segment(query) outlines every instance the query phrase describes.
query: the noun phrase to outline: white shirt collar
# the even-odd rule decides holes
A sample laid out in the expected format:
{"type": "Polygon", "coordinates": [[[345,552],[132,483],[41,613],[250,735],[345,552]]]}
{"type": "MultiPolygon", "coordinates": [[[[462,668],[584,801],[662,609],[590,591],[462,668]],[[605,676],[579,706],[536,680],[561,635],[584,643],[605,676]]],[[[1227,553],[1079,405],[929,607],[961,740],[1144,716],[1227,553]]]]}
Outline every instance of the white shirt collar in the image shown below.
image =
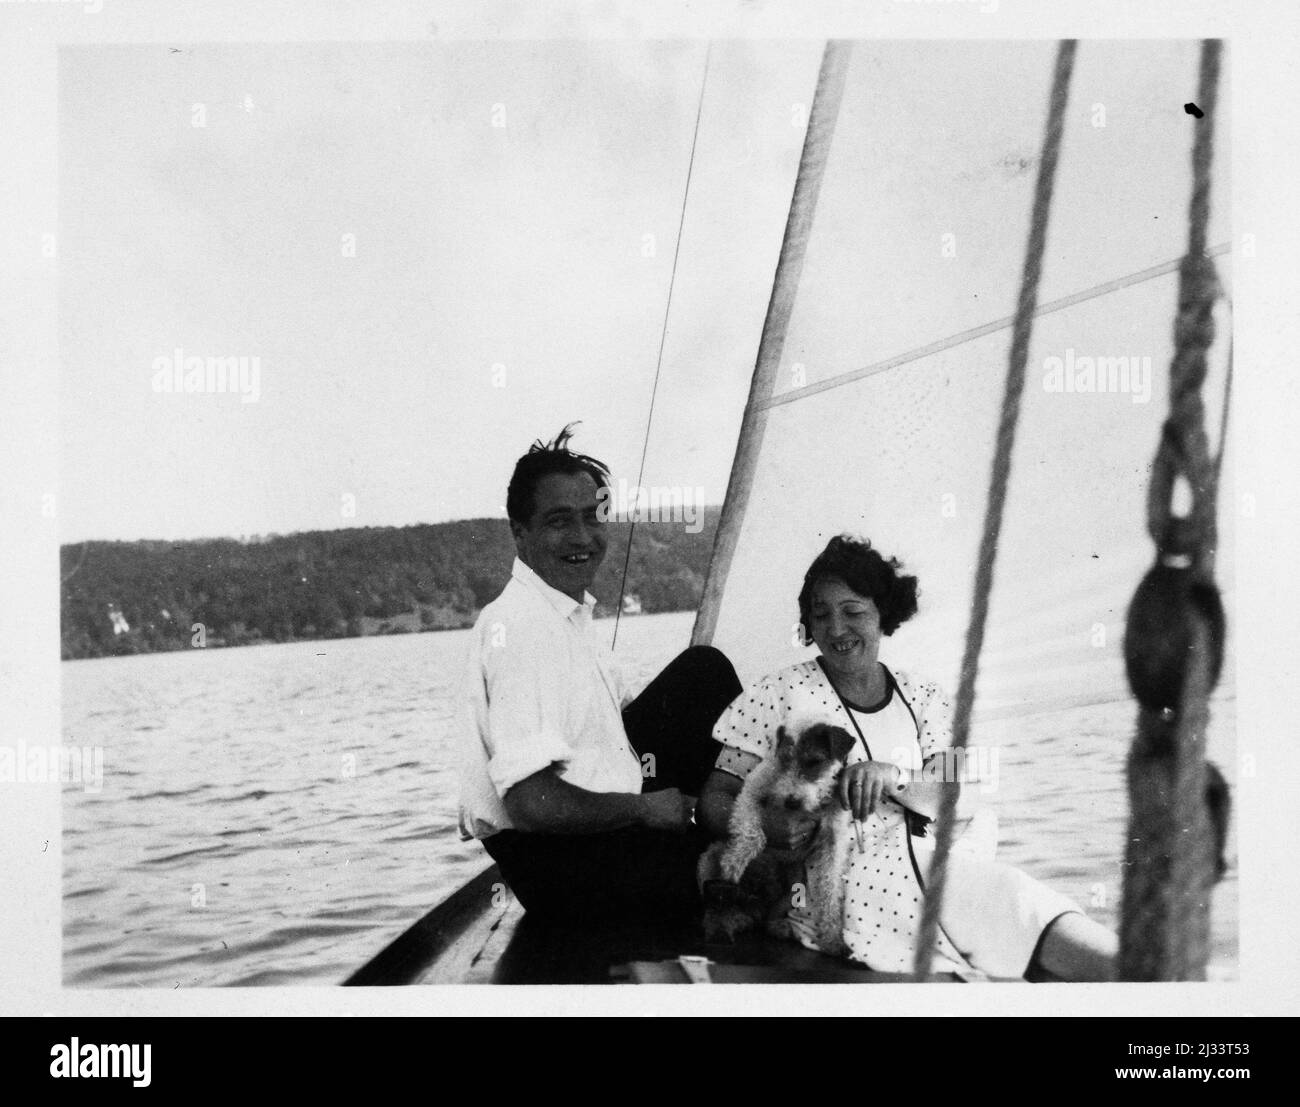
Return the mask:
{"type": "Polygon", "coordinates": [[[516,556],[513,563],[511,575],[516,580],[533,589],[547,601],[558,613],[567,618],[577,615],[584,609],[590,614],[597,601],[589,592],[584,591],[582,601],[576,601],[570,596],[549,585],[533,570],[516,556]]]}

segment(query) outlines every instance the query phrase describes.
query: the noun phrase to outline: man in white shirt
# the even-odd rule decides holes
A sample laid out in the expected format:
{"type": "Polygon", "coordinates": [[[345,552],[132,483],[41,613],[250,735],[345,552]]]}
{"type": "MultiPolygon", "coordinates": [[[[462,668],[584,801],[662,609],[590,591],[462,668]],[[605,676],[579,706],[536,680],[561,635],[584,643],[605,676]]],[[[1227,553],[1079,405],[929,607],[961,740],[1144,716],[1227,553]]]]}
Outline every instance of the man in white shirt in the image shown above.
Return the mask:
{"type": "Polygon", "coordinates": [[[720,749],[711,736],[712,724],[742,688],[729,663],[717,650],[692,648],[679,657],[633,702],[593,631],[591,584],[607,549],[602,494],[608,492],[608,470],[598,461],[567,449],[568,427],[552,444],[535,446],[517,463],[506,501],[518,555],[505,591],[482,611],[474,629],[462,721],[461,836],[479,838],[526,909],[536,914],[598,916],[689,915],[699,907],[694,868],[706,838],[693,824],[695,801],[720,749]]]}

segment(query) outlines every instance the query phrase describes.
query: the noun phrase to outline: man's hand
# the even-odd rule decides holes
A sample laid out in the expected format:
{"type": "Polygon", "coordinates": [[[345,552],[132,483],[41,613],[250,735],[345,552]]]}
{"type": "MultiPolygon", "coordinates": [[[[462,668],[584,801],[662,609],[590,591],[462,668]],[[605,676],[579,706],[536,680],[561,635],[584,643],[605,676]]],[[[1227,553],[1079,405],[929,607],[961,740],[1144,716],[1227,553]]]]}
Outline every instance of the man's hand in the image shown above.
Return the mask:
{"type": "Polygon", "coordinates": [[[692,824],[696,800],[673,787],[654,792],[640,795],[642,806],[641,824],[648,828],[685,832],[692,824]]]}

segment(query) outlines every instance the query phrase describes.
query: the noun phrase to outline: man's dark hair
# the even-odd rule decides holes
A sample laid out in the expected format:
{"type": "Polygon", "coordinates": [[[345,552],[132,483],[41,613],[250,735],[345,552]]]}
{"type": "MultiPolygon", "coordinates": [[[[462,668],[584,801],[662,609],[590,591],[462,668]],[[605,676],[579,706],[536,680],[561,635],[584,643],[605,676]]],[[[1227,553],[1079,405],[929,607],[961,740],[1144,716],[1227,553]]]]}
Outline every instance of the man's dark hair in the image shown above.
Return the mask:
{"type": "Polygon", "coordinates": [[[822,581],[839,580],[851,590],[874,601],[879,612],[881,633],[887,637],[917,612],[918,578],[901,573],[902,566],[897,558],[886,558],[872,547],[869,540],[842,535],[833,538],[807,571],[798,600],[801,620],[806,636],[810,625],[810,610],[815,586],[822,581]]]}
{"type": "Polygon", "coordinates": [[[610,489],[610,474],[607,465],[593,458],[570,450],[567,445],[577,423],[570,423],[550,442],[535,441],[526,454],[517,460],[507,491],[506,509],[509,520],[525,526],[529,524],[535,509],[535,489],[540,480],[548,475],[586,473],[592,477],[598,489],[610,489]]]}

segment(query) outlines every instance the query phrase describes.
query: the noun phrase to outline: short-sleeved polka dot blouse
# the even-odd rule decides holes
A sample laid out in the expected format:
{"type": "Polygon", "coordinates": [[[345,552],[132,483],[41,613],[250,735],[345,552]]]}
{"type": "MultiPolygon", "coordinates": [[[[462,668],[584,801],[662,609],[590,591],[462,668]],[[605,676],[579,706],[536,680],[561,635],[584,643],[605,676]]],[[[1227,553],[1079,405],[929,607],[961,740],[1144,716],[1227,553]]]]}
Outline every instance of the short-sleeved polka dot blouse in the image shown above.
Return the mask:
{"type": "MultiPolygon", "coordinates": [[[[723,744],[716,767],[744,779],[750,757],[767,758],[775,747],[777,729],[791,719],[821,718],[860,738],[850,760],[889,761],[916,772],[929,757],[951,745],[951,708],[937,685],[886,669],[888,691],[885,700],[867,710],[846,704],[830,683],[816,658],[766,677],[736,699],[718,721],[712,735],[723,744]]],[[[865,853],[852,848],[845,878],[845,915],[843,936],[852,958],[880,971],[905,972],[911,968],[913,939],[919,927],[923,890],[903,806],[887,798],[864,823],[865,853]]],[[[965,963],[951,943],[942,937],[937,954],[957,965],[965,963]]],[[[800,919],[791,918],[802,942],[811,945],[811,935],[800,919]]]]}

